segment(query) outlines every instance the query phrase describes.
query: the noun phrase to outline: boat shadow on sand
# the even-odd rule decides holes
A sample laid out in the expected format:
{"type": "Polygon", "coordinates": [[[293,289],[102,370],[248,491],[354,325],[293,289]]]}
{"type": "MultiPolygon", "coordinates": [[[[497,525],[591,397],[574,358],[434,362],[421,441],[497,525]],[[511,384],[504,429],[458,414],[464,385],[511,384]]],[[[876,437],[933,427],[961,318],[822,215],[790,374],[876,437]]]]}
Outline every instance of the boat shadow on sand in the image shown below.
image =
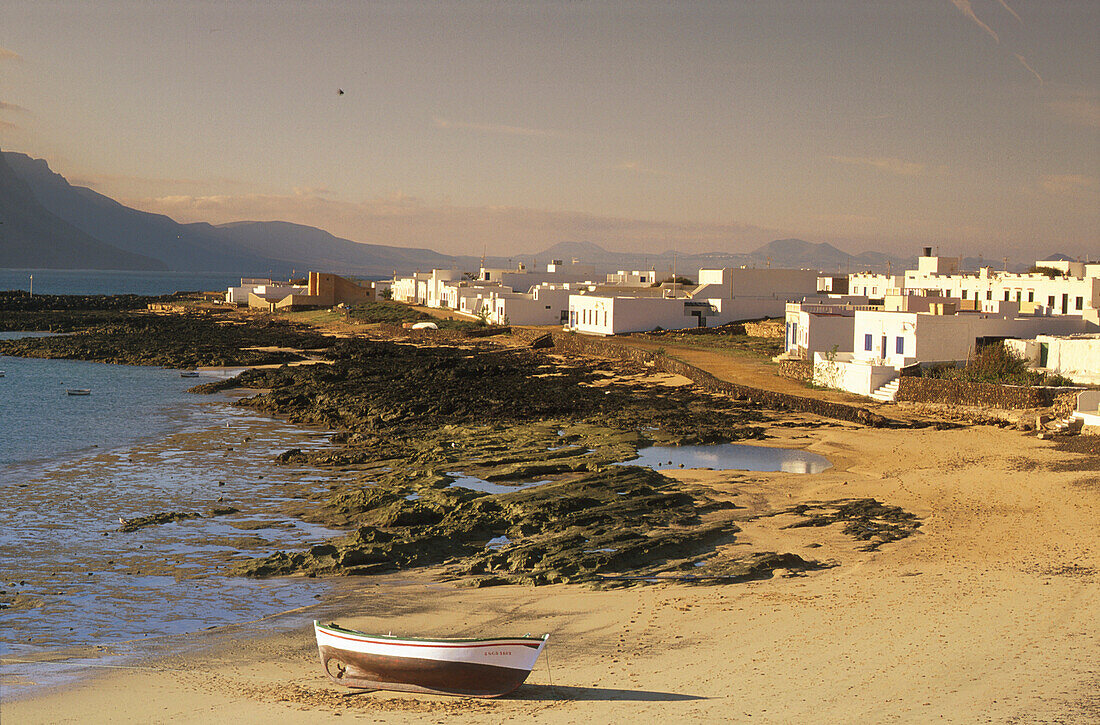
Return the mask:
{"type": "Polygon", "coordinates": [[[708,697],[667,692],[610,688],[526,684],[514,692],[499,698],[503,700],[548,701],[575,700],[608,701],[681,701],[704,700],[708,697]]]}

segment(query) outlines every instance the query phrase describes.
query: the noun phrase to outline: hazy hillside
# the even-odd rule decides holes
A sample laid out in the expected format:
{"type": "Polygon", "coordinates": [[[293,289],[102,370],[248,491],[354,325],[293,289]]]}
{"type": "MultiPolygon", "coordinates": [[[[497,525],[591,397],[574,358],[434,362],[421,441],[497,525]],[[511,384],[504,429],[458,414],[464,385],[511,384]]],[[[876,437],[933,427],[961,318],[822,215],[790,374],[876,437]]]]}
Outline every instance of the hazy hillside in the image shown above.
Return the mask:
{"type": "MultiPolygon", "coordinates": [[[[107,269],[163,269],[186,272],[215,272],[241,276],[264,275],[287,276],[291,271],[324,270],[347,274],[382,277],[435,268],[453,268],[475,272],[481,261],[478,257],[446,255],[427,248],[404,248],[354,242],[314,227],[278,221],[245,221],[215,226],[205,223],[180,224],[166,216],[134,210],[88,188],[73,186],[44,162],[16,152],[0,152],[2,183],[0,187],[0,266],[107,269]]],[[[900,257],[872,251],[851,254],[831,245],[790,238],[772,241],[748,253],[666,251],[658,254],[609,251],[590,241],[560,242],[538,253],[487,257],[486,266],[501,267],[525,263],[532,269],[543,269],[553,258],[593,265],[598,274],[623,269],[655,269],[661,277],[675,272],[692,277],[701,268],[756,266],[807,268],[831,273],[901,270],[915,266],[916,256],[900,257]]],[[[969,257],[961,262],[965,270],[995,261],[969,257]]],[[[1010,269],[1025,270],[1033,260],[1015,260],[1010,269]]]]}
{"type": "MultiPolygon", "coordinates": [[[[18,176],[25,182],[39,202],[51,213],[91,236],[126,251],[159,260],[162,267],[175,271],[198,272],[212,271],[248,274],[265,271],[273,266],[273,261],[264,256],[238,249],[230,242],[177,223],[166,216],[144,212],[127,207],[108,197],[86,188],[72,186],[64,177],[51,171],[45,162],[19,153],[5,152],[4,157],[18,176]]],[[[73,260],[72,268],[102,266],[89,264],[92,260],[82,258],[73,260]]]]}
{"type": "Polygon", "coordinates": [[[19,178],[0,153],[0,267],[13,268],[69,268],[135,270],[163,270],[166,266],[160,261],[113,247],[74,227],[62,219],[52,214],[38,202],[28,185],[19,178]],[[73,260],[80,261],[81,265],[73,265],[73,260]]]}
{"type": "Polygon", "coordinates": [[[449,268],[459,262],[457,258],[423,248],[402,248],[360,243],[337,237],[323,230],[308,226],[277,221],[273,222],[237,222],[208,228],[220,238],[232,241],[239,248],[276,259],[300,271],[306,269],[329,269],[364,275],[389,276],[396,270],[407,273],[416,269],[449,268]]]}

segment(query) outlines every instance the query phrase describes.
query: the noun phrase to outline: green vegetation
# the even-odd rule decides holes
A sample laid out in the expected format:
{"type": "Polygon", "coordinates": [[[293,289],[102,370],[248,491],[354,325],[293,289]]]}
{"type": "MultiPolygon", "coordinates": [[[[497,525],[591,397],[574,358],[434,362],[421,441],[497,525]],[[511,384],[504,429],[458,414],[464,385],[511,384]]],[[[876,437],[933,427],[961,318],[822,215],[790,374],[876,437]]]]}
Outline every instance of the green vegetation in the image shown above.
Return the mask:
{"type": "Polygon", "coordinates": [[[659,287],[663,284],[676,284],[688,286],[694,286],[695,284],[691,279],[684,276],[670,276],[662,280],[654,282],[650,287],[659,287]]]}
{"type": "Polygon", "coordinates": [[[1049,374],[1029,369],[1027,361],[1015,355],[1000,343],[983,346],[964,366],[959,367],[952,363],[927,369],[922,372],[923,377],[973,382],[1031,386],[1055,386],[1072,385],[1073,383],[1062,376],[1049,374]]]}
{"type": "Polygon", "coordinates": [[[1037,265],[1034,265],[1028,269],[1028,273],[1041,273],[1052,279],[1063,275],[1062,271],[1055,268],[1037,265]]]}
{"type": "Polygon", "coordinates": [[[348,311],[349,320],[364,324],[381,323],[399,325],[405,322],[414,322],[432,319],[429,315],[404,304],[386,301],[379,302],[368,302],[351,306],[348,311]]]}

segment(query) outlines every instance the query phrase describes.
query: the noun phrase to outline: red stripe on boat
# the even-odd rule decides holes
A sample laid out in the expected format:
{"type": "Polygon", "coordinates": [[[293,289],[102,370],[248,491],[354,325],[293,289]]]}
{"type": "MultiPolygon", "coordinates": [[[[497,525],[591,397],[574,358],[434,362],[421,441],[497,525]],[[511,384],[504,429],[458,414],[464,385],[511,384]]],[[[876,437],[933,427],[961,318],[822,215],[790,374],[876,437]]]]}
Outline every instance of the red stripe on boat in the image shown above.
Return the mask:
{"type": "Polygon", "coordinates": [[[479,648],[505,646],[523,646],[537,649],[541,643],[525,641],[520,642],[505,640],[491,640],[486,642],[473,644],[421,644],[398,640],[379,640],[361,637],[348,636],[335,633],[330,630],[322,629],[325,634],[329,636],[350,641],[374,644],[407,647],[454,648],[479,648]]]}

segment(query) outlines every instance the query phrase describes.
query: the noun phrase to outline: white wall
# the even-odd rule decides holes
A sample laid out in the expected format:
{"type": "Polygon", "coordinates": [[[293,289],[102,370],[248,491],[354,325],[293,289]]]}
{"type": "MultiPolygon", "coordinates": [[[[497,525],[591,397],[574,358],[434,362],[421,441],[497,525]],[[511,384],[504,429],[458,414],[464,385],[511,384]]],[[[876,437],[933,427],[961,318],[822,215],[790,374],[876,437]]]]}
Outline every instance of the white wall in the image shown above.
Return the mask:
{"type": "Polygon", "coordinates": [[[896,369],[888,365],[879,365],[854,359],[850,353],[824,353],[818,352],[813,355],[814,369],[813,382],[824,387],[842,390],[866,396],[897,377],[896,369]]]}

